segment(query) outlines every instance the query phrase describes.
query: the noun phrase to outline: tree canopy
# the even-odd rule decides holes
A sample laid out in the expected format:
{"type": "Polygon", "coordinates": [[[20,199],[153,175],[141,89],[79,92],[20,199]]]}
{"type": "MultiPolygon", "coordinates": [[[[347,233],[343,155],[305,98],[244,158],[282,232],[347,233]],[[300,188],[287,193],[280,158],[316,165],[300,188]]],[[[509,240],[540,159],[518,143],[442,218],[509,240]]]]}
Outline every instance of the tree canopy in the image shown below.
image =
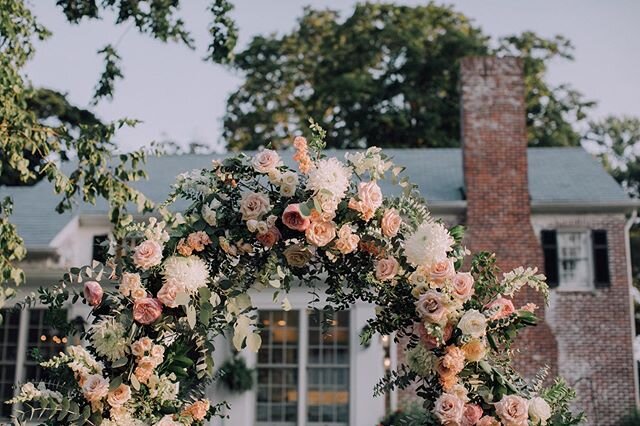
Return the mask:
{"type": "Polygon", "coordinates": [[[274,146],[280,146],[289,134],[301,131],[309,117],[315,117],[328,131],[327,145],[339,148],[350,148],[374,145],[385,147],[450,147],[459,145],[459,125],[458,67],[463,56],[492,54],[520,56],[524,62],[529,143],[534,146],[577,145],[580,139],[572,124],[585,118],[585,112],[592,104],[566,84],[555,88],[545,81],[548,62],[555,58],[571,59],[572,45],[562,36],[546,39],[529,32],[493,41],[468,18],[451,7],[432,4],[414,7],[380,3],[363,3],[357,5],[352,15],[343,20],[336,11],[306,9],[294,30],[285,35],[256,36],[243,51],[237,53],[233,66],[245,76],[244,84],[229,97],[224,122],[224,137],[231,149],[255,149],[265,140],[271,140],[274,146]]]}

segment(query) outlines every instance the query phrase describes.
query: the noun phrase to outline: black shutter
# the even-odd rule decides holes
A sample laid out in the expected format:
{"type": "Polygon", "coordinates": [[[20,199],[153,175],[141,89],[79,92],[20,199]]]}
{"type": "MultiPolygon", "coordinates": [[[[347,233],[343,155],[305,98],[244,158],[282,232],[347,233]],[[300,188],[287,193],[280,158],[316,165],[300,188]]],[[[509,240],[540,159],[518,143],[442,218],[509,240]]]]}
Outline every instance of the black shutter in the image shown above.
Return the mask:
{"type": "Polygon", "coordinates": [[[547,284],[552,288],[558,287],[559,283],[558,264],[558,257],[557,234],[555,230],[541,230],[541,240],[544,256],[544,262],[545,274],[547,278],[547,284]]]}
{"type": "Polygon", "coordinates": [[[610,277],[608,252],[607,231],[605,230],[593,230],[591,234],[592,238],[593,261],[594,273],[594,283],[596,288],[605,288],[610,286],[610,277]]]}
{"type": "Polygon", "coordinates": [[[103,245],[104,242],[108,240],[108,235],[95,235],[93,238],[92,255],[92,259],[102,263],[106,262],[108,255],[108,247],[103,245]]]}

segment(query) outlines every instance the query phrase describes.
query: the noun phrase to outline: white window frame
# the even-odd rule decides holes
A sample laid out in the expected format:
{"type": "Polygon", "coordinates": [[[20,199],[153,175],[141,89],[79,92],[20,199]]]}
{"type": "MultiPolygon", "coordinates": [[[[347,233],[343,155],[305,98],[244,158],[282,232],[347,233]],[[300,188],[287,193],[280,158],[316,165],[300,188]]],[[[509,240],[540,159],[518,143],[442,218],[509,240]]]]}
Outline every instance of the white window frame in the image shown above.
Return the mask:
{"type": "Polygon", "coordinates": [[[593,244],[591,236],[591,229],[567,227],[556,228],[557,249],[558,253],[557,257],[558,279],[558,285],[557,289],[561,292],[587,292],[587,293],[595,291],[595,286],[593,270],[593,244]],[[562,275],[562,267],[560,235],[564,233],[579,233],[586,234],[586,238],[587,272],[586,286],[583,287],[570,283],[563,282],[562,275]]]}

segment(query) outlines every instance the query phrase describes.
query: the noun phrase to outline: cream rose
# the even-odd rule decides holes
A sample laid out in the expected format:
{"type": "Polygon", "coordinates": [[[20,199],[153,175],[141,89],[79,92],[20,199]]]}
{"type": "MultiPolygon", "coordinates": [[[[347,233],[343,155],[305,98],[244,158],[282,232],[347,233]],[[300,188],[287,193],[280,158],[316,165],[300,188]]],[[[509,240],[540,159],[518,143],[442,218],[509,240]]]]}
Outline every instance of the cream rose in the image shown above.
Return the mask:
{"type": "Polygon", "coordinates": [[[305,234],[308,241],[312,244],[318,247],[322,247],[330,243],[336,236],[336,224],[331,221],[312,221],[307,229],[306,228],[305,234]]]}
{"type": "Polygon", "coordinates": [[[141,283],[141,279],[139,274],[135,273],[124,272],[122,276],[119,288],[120,293],[128,298],[131,295],[132,291],[136,289],[141,288],[142,284],[141,283]]]}
{"type": "Polygon", "coordinates": [[[474,292],[474,280],[473,276],[469,273],[456,273],[452,281],[452,293],[455,297],[464,302],[470,299],[474,292]]]}
{"type": "Polygon", "coordinates": [[[252,161],[252,165],[257,172],[261,173],[268,173],[273,171],[282,164],[280,157],[276,151],[268,149],[264,149],[253,156],[252,161]]]}
{"type": "Polygon", "coordinates": [[[381,220],[381,227],[383,235],[389,238],[395,237],[398,233],[401,225],[402,224],[402,220],[398,212],[395,208],[390,208],[385,211],[381,220]]]}
{"type": "Polygon", "coordinates": [[[157,241],[151,240],[147,240],[136,246],[133,257],[133,261],[136,266],[143,270],[147,270],[160,264],[162,260],[162,246],[157,241]]]}
{"type": "Polygon", "coordinates": [[[503,422],[504,426],[528,426],[528,401],[517,395],[506,395],[495,405],[496,412],[503,422]]]}
{"type": "Polygon", "coordinates": [[[441,284],[445,282],[454,277],[455,271],[453,260],[448,259],[443,261],[436,263],[429,268],[429,277],[430,281],[437,284],[441,284]]]}
{"type": "Polygon", "coordinates": [[[445,306],[445,303],[442,294],[435,290],[429,290],[422,295],[421,295],[416,304],[416,308],[419,314],[427,321],[433,323],[442,324],[446,321],[446,317],[448,312],[445,306]]]}
{"type": "Polygon", "coordinates": [[[399,263],[395,258],[390,256],[386,258],[378,260],[375,267],[375,274],[376,278],[380,281],[390,281],[397,275],[399,268],[399,263]]]}
{"type": "Polygon", "coordinates": [[[535,425],[546,425],[552,413],[551,408],[547,401],[540,397],[533,397],[529,402],[528,413],[530,418],[535,425]]]}
{"type": "Polygon", "coordinates": [[[448,425],[457,426],[461,424],[464,411],[464,403],[456,395],[448,393],[444,393],[435,401],[435,405],[433,409],[433,413],[443,425],[448,425]]]}
{"type": "Polygon", "coordinates": [[[96,402],[101,400],[108,395],[109,387],[109,382],[102,376],[97,374],[93,374],[88,376],[82,386],[82,391],[84,396],[87,401],[92,402],[96,402]]]}
{"type": "Polygon", "coordinates": [[[124,405],[131,397],[131,392],[130,387],[124,384],[120,384],[117,388],[113,390],[108,392],[107,397],[107,401],[111,407],[120,407],[124,405]]]}
{"type": "Polygon", "coordinates": [[[469,310],[463,315],[458,324],[458,328],[466,335],[470,336],[474,338],[480,338],[486,334],[486,330],[487,322],[486,318],[483,314],[476,310],[469,310]]]}
{"type": "Polygon", "coordinates": [[[266,195],[254,192],[249,192],[244,195],[240,203],[240,210],[243,220],[259,220],[262,216],[270,211],[271,207],[269,199],[266,195]]]}

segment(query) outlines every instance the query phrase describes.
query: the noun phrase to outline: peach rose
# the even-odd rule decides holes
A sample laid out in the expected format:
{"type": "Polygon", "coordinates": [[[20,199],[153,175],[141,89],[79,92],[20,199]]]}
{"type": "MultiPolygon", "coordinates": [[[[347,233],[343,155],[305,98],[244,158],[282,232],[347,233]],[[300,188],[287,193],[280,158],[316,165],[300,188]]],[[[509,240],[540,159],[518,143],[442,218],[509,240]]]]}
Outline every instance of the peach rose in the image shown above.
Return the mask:
{"type": "Polygon", "coordinates": [[[180,239],[177,245],[176,249],[180,255],[187,257],[193,254],[193,248],[188,244],[184,238],[183,238],[181,239],[180,239]]]}
{"type": "Polygon", "coordinates": [[[462,422],[462,426],[474,426],[481,418],[483,413],[483,409],[479,405],[475,404],[465,404],[464,409],[462,422]]]}
{"type": "Polygon", "coordinates": [[[376,278],[380,281],[390,281],[397,275],[399,268],[399,263],[395,258],[390,256],[386,258],[378,260],[375,267],[375,274],[376,278]]]}
{"type": "Polygon", "coordinates": [[[165,349],[162,345],[154,345],[151,350],[151,357],[155,359],[158,364],[162,363],[164,357],[165,349]]]}
{"type": "Polygon", "coordinates": [[[253,156],[252,160],[252,165],[257,172],[262,173],[267,173],[271,172],[281,165],[282,163],[280,158],[276,151],[268,149],[264,149],[253,156]]]}
{"type": "Polygon", "coordinates": [[[455,274],[453,278],[452,285],[453,289],[452,294],[457,298],[464,302],[470,299],[474,292],[474,280],[473,276],[469,273],[459,273],[461,272],[455,274]]]}
{"type": "Polygon", "coordinates": [[[463,401],[453,394],[448,393],[444,393],[435,401],[435,405],[433,409],[433,413],[443,425],[447,425],[456,426],[461,424],[463,417],[464,409],[464,405],[463,401]]]}
{"type": "Polygon", "coordinates": [[[461,348],[464,353],[467,360],[471,362],[478,362],[486,357],[486,346],[481,340],[477,339],[471,339],[470,341],[464,344],[461,348]]]}
{"type": "Polygon", "coordinates": [[[139,362],[134,371],[134,374],[140,383],[146,384],[153,373],[156,363],[151,357],[143,357],[139,362]]]}
{"type": "Polygon", "coordinates": [[[133,310],[133,314],[134,320],[142,324],[146,325],[150,324],[154,322],[161,316],[162,310],[162,305],[158,299],[148,297],[135,300],[133,310]]]}
{"type": "Polygon", "coordinates": [[[279,230],[274,226],[269,228],[268,228],[266,232],[258,234],[256,238],[263,245],[268,248],[272,247],[281,239],[281,234],[279,230]]]}
{"type": "Polygon", "coordinates": [[[187,241],[188,246],[197,252],[203,251],[206,245],[208,245],[212,242],[208,234],[203,231],[199,231],[188,234],[187,241]]]}
{"type": "Polygon", "coordinates": [[[395,208],[390,208],[385,211],[381,220],[381,227],[383,235],[389,238],[395,237],[398,233],[401,225],[402,224],[402,220],[398,212],[395,208]]]}
{"type": "Polygon", "coordinates": [[[293,230],[304,232],[310,225],[310,219],[301,213],[299,204],[289,204],[285,209],[282,216],[282,221],[284,225],[293,230]]]}
{"type": "Polygon", "coordinates": [[[506,395],[495,405],[496,412],[503,422],[504,426],[528,426],[528,401],[517,395],[506,395]]]}
{"type": "Polygon", "coordinates": [[[341,254],[348,254],[354,252],[358,248],[358,244],[360,240],[359,236],[353,233],[351,228],[347,223],[339,229],[338,233],[338,237],[335,242],[335,246],[341,254]]]}
{"type": "Polygon", "coordinates": [[[417,302],[415,302],[417,311],[420,316],[430,323],[443,324],[446,319],[448,312],[445,306],[445,302],[441,293],[435,290],[429,290],[421,295],[417,302]]]}
{"type": "Polygon", "coordinates": [[[453,278],[455,274],[455,269],[453,264],[453,260],[448,259],[443,261],[436,263],[429,268],[429,277],[430,281],[437,284],[441,284],[448,280],[453,278]]]}
{"type": "Polygon", "coordinates": [[[496,419],[490,416],[483,416],[476,424],[476,426],[502,426],[500,422],[496,419]]]}
{"type": "Polygon", "coordinates": [[[414,330],[418,335],[423,346],[428,349],[433,349],[440,346],[448,341],[451,337],[453,333],[454,328],[452,324],[448,323],[444,328],[442,332],[442,342],[434,336],[429,334],[423,323],[416,323],[414,326],[414,330]]]}
{"type": "Polygon", "coordinates": [[[294,244],[289,246],[284,250],[283,254],[289,265],[293,267],[302,267],[306,265],[311,259],[313,255],[312,251],[300,244],[294,244]]]}
{"type": "Polygon", "coordinates": [[[176,302],[177,293],[181,290],[174,280],[170,280],[165,282],[157,294],[157,299],[163,304],[168,307],[175,308],[179,305],[176,302]]]}
{"type": "Polygon", "coordinates": [[[271,207],[269,199],[266,195],[254,192],[249,192],[243,196],[240,205],[240,211],[242,214],[242,219],[246,221],[251,219],[258,220],[265,214],[270,211],[271,207]]]}
{"type": "Polygon", "coordinates": [[[84,396],[87,401],[92,402],[96,402],[101,400],[107,396],[109,389],[109,382],[102,376],[97,374],[93,374],[88,376],[82,386],[82,391],[84,396]]]}
{"type": "Polygon", "coordinates": [[[144,337],[134,342],[131,346],[132,352],[135,356],[139,358],[144,357],[145,353],[151,350],[153,346],[153,342],[149,337],[144,337]]]}
{"type": "Polygon", "coordinates": [[[129,297],[134,289],[141,288],[142,284],[141,283],[141,279],[139,274],[135,273],[124,272],[121,279],[119,290],[124,297],[129,297]]]}
{"type": "Polygon", "coordinates": [[[464,369],[465,361],[465,355],[463,351],[457,346],[452,345],[447,347],[445,354],[440,360],[441,369],[442,371],[447,370],[447,371],[457,375],[459,373],[464,369]]]}
{"type": "Polygon", "coordinates": [[[361,182],[358,186],[358,194],[357,199],[353,198],[350,200],[348,205],[351,209],[359,212],[362,218],[366,221],[370,220],[375,215],[375,211],[382,205],[383,197],[380,188],[374,180],[369,182],[361,182]]]}
{"type": "Polygon", "coordinates": [[[515,312],[515,308],[511,300],[505,298],[500,295],[497,299],[487,305],[485,308],[488,310],[498,309],[492,316],[491,319],[495,320],[507,317],[515,312]]]}
{"type": "Polygon", "coordinates": [[[162,260],[162,246],[157,242],[153,240],[147,240],[136,246],[133,257],[133,261],[136,266],[143,270],[147,270],[160,264],[162,260]]]}
{"type": "Polygon", "coordinates": [[[102,288],[98,282],[94,281],[85,282],[83,291],[85,299],[90,306],[96,306],[100,304],[102,300],[104,292],[102,288]]]}
{"type": "Polygon", "coordinates": [[[134,301],[139,299],[142,298],[147,297],[147,293],[145,289],[141,287],[140,287],[131,291],[131,297],[134,301]]]}
{"type": "Polygon", "coordinates": [[[108,392],[107,401],[111,407],[120,407],[124,405],[131,397],[131,392],[130,387],[124,384],[120,384],[117,388],[113,390],[108,392]]]}
{"type": "Polygon", "coordinates": [[[185,409],[182,414],[186,416],[190,416],[196,420],[203,420],[205,417],[210,406],[209,400],[200,400],[195,402],[185,409]]]}
{"type": "Polygon", "coordinates": [[[319,221],[317,222],[311,222],[310,226],[306,229],[305,234],[308,241],[312,244],[318,247],[322,247],[330,243],[336,236],[336,224],[331,221],[319,221]]]}

